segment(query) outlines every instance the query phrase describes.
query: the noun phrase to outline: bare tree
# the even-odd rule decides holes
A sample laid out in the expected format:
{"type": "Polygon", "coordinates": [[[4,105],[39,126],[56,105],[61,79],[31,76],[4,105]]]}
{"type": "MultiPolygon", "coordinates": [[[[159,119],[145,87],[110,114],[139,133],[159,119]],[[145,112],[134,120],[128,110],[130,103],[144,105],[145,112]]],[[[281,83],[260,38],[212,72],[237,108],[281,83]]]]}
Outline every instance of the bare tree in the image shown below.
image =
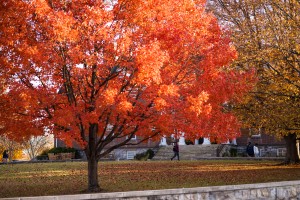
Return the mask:
{"type": "Polygon", "coordinates": [[[41,136],[33,136],[28,140],[23,142],[22,145],[26,154],[29,156],[30,160],[37,158],[35,157],[37,156],[45,150],[49,148],[51,144],[50,140],[49,135],[45,135],[41,136]]]}

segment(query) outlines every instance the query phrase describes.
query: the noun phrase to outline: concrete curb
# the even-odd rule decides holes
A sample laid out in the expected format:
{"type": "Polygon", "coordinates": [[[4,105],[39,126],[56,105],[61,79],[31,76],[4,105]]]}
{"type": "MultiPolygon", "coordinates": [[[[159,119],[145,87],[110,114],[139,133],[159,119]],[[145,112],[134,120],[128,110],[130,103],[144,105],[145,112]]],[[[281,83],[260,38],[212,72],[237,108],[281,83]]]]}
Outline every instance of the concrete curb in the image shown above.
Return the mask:
{"type": "Polygon", "coordinates": [[[281,196],[284,195],[285,199],[290,199],[290,197],[286,196],[286,193],[282,194],[283,191],[290,191],[291,186],[294,192],[289,192],[289,194],[293,195],[292,199],[296,195],[297,200],[300,196],[300,180],[296,181],[273,182],[267,183],[249,184],[239,185],[215,186],[208,187],[186,188],[159,190],[135,191],[126,192],[106,193],[77,194],[73,195],[47,196],[27,197],[3,198],[3,200],[66,200],[79,200],[106,199],[134,199],[138,200],[143,199],[173,199],[173,197],[176,199],[203,199],[204,196],[210,199],[220,199],[216,195],[223,196],[227,196],[233,199],[244,199],[242,198],[235,198],[235,196],[231,195],[228,196],[229,193],[236,193],[236,191],[241,192],[244,194],[248,192],[250,194],[245,194],[252,199],[257,199],[250,196],[253,195],[263,195],[262,191],[256,192],[252,192],[260,190],[265,191],[270,191],[271,196],[263,198],[264,199],[282,199],[277,195],[281,196]]]}

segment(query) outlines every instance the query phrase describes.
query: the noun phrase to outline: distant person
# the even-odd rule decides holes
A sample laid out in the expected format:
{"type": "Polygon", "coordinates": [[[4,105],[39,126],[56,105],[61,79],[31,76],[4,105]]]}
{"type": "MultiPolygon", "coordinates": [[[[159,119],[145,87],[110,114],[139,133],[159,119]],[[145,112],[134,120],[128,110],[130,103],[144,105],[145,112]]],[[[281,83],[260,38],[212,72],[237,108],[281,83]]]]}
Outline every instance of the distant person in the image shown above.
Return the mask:
{"type": "Polygon", "coordinates": [[[254,150],[253,146],[251,142],[249,142],[246,148],[247,155],[250,157],[254,157],[254,150]]]}
{"type": "Polygon", "coordinates": [[[257,143],[255,143],[255,145],[253,147],[255,157],[259,157],[259,150],[257,146],[257,143]]]}
{"type": "Polygon", "coordinates": [[[170,159],[172,160],[177,156],[179,162],[179,147],[177,142],[176,141],[173,148],[174,156],[170,159]]]}
{"type": "Polygon", "coordinates": [[[8,151],[6,150],[4,150],[3,155],[2,161],[5,163],[7,163],[8,159],[9,155],[8,157],[8,151]]]}

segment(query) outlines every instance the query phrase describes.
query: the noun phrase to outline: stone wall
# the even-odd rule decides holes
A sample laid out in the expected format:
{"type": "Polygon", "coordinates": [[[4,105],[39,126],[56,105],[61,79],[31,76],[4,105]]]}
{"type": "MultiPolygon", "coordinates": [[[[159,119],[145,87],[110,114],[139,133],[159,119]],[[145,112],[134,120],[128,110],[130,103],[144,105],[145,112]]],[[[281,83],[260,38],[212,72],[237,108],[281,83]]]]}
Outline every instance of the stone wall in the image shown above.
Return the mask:
{"type": "MultiPolygon", "coordinates": [[[[286,155],[286,147],[283,145],[257,145],[257,146],[259,150],[259,157],[285,157],[286,155]]],[[[237,156],[247,156],[246,150],[246,146],[232,146],[233,149],[237,149],[237,156]]]]}
{"type": "Polygon", "coordinates": [[[137,191],[128,192],[106,193],[83,194],[79,195],[50,196],[44,197],[35,197],[13,198],[9,198],[16,200],[36,200],[40,199],[47,200],[67,200],[88,199],[111,200],[119,200],[123,199],[138,200],[206,200],[204,199],[213,200],[252,200],[256,199],[271,200],[300,199],[300,181],[287,181],[283,182],[261,183],[253,184],[220,186],[175,189],[161,190],[137,191]]]}

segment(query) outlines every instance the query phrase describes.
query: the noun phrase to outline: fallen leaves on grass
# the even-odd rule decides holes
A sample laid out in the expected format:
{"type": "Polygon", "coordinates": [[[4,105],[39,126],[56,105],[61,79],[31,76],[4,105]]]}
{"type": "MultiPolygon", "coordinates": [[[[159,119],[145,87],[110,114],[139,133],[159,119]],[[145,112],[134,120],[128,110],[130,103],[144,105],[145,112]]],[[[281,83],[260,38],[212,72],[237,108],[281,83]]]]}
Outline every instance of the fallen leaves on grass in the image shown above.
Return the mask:
{"type": "MultiPolygon", "coordinates": [[[[99,163],[99,182],[102,189],[107,192],[112,192],[141,190],[199,187],[206,186],[221,185],[242,184],[264,182],[280,181],[297,180],[300,175],[300,165],[277,165],[278,163],[274,161],[246,161],[238,160],[236,161],[182,161],[178,162],[162,161],[157,162],[153,161],[138,162],[134,161],[128,162],[107,162],[99,163]]],[[[53,163],[2,165],[0,172],[0,197],[31,196],[73,194],[80,193],[87,188],[87,162],[71,162],[69,163],[53,163]]]]}

